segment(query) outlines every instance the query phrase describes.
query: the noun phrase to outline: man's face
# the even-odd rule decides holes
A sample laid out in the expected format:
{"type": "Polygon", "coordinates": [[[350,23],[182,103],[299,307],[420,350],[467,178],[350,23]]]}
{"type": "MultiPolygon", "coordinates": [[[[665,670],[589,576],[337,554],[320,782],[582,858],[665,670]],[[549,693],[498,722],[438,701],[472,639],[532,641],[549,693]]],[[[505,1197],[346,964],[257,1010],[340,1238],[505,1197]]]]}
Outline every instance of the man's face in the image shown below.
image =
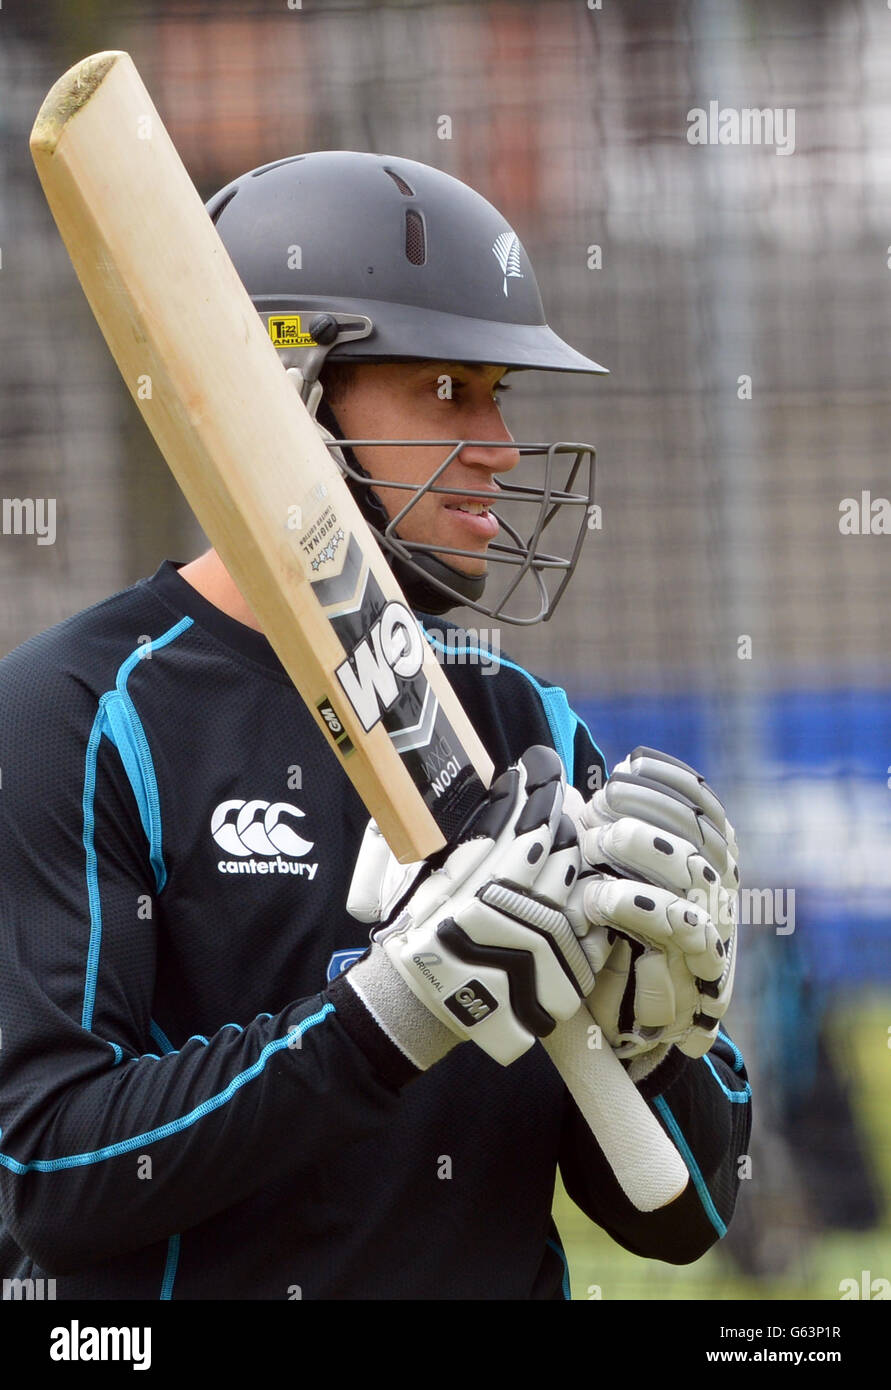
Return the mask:
{"type": "MultiPolygon", "coordinates": [[[[508,472],[520,459],[509,435],[497,399],[504,367],[427,361],[415,363],[357,364],[354,378],[333,407],[345,438],[484,440],[503,446],[467,445],[438,479],[435,486],[491,493],[494,501],[498,488],[493,475],[508,472]]],[[[473,556],[442,555],[443,561],[471,576],[486,572],[485,552],[500,528],[485,499],[445,495],[433,492],[425,494],[397,526],[402,540],[420,542],[434,551],[437,544],[475,552],[473,556]]],[[[449,452],[442,447],[357,447],[355,456],[371,476],[422,486],[449,452]]],[[[413,496],[404,489],[378,487],[374,489],[392,519],[413,496]]]]}

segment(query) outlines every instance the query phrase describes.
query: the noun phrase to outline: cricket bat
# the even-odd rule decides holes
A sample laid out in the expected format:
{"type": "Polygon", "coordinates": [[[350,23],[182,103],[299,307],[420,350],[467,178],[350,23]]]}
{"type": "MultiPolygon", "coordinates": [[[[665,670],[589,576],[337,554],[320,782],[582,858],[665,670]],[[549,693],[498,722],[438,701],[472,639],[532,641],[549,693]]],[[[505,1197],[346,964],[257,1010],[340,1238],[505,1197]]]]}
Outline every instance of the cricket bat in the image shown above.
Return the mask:
{"type": "MultiPolygon", "coordinates": [[[[29,142],[38,175],[82,287],[126,384],[193,511],[366,806],[402,863],[425,858],[451,840],[484,796],[493,774],[493,764],[429,647],[372,534],[290,380],[128,54],[110,50],[85,58],[57,80],[39,111],[29,142]]],[[[676,1198],[687,1184],[687,1168],[608,1046],[590,1048],[585,1010],[544,1041],[625,1192],[640,1210],[655,1210],[676,1198]]]]}

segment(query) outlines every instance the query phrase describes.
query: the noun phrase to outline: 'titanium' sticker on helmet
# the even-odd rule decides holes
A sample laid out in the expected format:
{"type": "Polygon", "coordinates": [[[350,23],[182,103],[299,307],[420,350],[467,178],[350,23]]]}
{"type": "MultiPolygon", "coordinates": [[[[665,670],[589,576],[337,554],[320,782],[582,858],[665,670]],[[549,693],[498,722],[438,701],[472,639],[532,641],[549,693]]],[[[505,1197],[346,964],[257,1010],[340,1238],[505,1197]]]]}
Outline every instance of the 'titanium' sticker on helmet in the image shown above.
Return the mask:
{"type": "Polygon", "coordinates": [[[319,345],[309,332],[303,330],[300,314],[279,314],[270,316],[268,320],[268,330],[270,338],[274,346],[279,348],[310,347],[319,345]]]}

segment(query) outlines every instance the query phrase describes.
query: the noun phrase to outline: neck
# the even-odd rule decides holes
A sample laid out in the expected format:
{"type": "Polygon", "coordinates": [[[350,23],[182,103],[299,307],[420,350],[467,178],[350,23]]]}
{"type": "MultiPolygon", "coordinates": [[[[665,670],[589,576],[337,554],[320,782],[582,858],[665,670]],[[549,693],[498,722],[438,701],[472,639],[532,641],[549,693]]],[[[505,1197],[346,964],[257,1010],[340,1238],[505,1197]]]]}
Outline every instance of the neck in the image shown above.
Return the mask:
{"type": "Polygon", "coordinates": [[[215,551],[211,549],[181,568],[178,573],[211,603],[230,617],[257,631],[262,631],[259,623],[215,551]]]}

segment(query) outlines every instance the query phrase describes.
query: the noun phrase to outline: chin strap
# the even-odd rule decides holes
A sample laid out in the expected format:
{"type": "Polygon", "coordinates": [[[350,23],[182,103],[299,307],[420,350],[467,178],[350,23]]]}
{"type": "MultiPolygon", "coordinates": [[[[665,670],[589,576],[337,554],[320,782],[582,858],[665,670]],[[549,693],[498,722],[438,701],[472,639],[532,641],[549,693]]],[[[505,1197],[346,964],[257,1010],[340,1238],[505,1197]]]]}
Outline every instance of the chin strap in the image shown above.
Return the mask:
{"type": "MultiPolygon", "coordinates": [[[[413,552],[409,561],[385,548],[389,563],[399,584],[412,607],[439,617],[465,601],[479,602],[487,577],[466,575],[425,552],[413,552]],[[429,579],[434,579],[447,586],[451,593],[444,593],[429,579]]],[[[380,539],[390,518],[382,503],[372,488],[356,482],[347,471],[345,480],[364,517],[380,539]]],[[[321,385],[317,383],[312,387],[313,413],[321,430],[338,442],[345,437],[329,404],[323,399],[321,385]]],[[[351,448],[345,447],[339,450],[348,465],[363,477],[371,479],[371,475],[362,467],[351,448]]],[[[290,369],[290,375],[299,369],[290,369]]]]}

